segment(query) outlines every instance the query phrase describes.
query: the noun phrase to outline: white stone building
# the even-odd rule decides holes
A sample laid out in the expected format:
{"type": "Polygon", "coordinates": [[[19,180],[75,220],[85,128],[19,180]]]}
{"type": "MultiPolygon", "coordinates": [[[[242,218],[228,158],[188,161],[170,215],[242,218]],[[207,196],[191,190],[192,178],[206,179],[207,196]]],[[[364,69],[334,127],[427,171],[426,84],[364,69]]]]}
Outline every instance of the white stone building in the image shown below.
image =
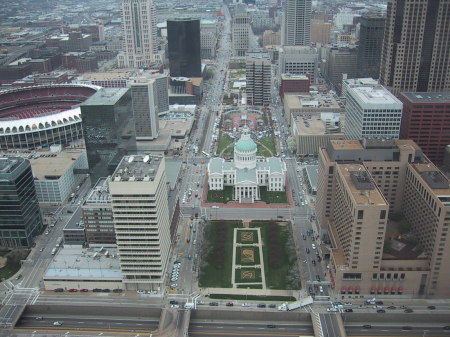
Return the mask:
{"type": "Polygon", "coordinates": [[[209,189],[219,191],[223,190],[225,186],[233,186],[233,199],[242,203],[252,203],[260,199],[260,187],[265,187],[269,191],[284,191],[286,182],[286,165],[281,159],[276,157],[260,158],[256,157],[257,146],[250,136],[248,128],[244,127],[241,137],[234,145],[234,161],[226,161],[222,158],[215,158],[211,159],[208,165],[208,181],[209,189]]]}

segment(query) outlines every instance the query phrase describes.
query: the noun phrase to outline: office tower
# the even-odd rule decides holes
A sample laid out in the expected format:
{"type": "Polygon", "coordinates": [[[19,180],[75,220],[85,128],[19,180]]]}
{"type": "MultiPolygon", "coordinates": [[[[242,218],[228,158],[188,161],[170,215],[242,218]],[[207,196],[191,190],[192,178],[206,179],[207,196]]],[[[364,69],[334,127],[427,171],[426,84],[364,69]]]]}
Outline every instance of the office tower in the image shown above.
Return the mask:
{"type": "Polygon", "coordinates": [[[402,91],[415,92],[440,91],[450,91],[450,70],[449,66],[450,58],[450,0],[389,0],[387,10],[387,15],[381,61],[380,78],[380,83],[385,86],[395,94],[402,91]]]}
{"type": "Polygon", "coordinates": [[[441,266],[448,265],[450,258],[445,252],[449,246],[448,228],[450,224],[448,217],[450,209],[446,196],[450,194],[449,181],[423,154],[420,148],[411,140],[382,140],[333,140],[319,150],[319,176],[324,178],[319,181],[316,206],[317,216],[322,234],[330,238],[331,249],[324,254],[330,254],[329,273],[332,283],[341,294],[404,295],[415,297],[422,296],[437,298],[449,297],[450,272],[441,266]],[[410,225],[399,234],[398,219],[410,225]],[[389,212],[391,221],[386,221],[389,212]]]}
{"type": "Polygon", "coordinates": [[[200,54],[202,59],[214,59],[216,55],[216,48],[218,37],[218,24],[216,21],[208,20],[201,20],[200,29],[200,54]]]}
{"type": "Polygon", "coordinates": [[[323,45],[329,44],[330,42],[331,25],[329,22],[325,22],[322,20],[316,19],[312,19],[311,22],[311,42],[315,43],[319,43],[323,45]]]}
{"type": "Polygon", "coordinates": [[[234,15],[233,19],[232,28],[232,43],[233,55],[243,57],[249,49],[250,41],[250,20],[246,13],[240,13],[234,15]]]}
{"type": "Polygon", "coordinates": [[[148,140],[157,139],[159,132],[159,121],[158,114],[164,112],[168,112],[169,108],[168,99],[168,81],[167,76],[163,75],[162,76],[146,77],[137,78],[131,86],[132,106],[134,116],[136,137],[137,140],[148,140]]]}
{"type": "Polygon", "coordinates": [[[308,76],[303,75],[281,74],[281,79],[279,91],[280,97],[284,98],[285,94],[290,93],[310,93],[310,80],[308,76]]]}
{"type": "Polygon", "coordinates": [[[384,34],[385,19],[384,17],[368,16],[364,16],[360,18],[360,29],[357,64],[358,70],[358,76],[362,78],[365,77],[369,77],[377,79],[379,77],[380,67],[381,53],[384,34]]]}
{"type": "Polygon", "coordinates": [[[310,46],[311,14],[311,0],[285,0],[283,10],[282,33],[282,46],[310,46]]]}
{"type": "Polygon", "coordinates": [[[246,82],[247,104],[261,106],[270,104],[271,94],[271,64],[269,56],[267,53],[248,53],[246,60],[246,82]]]}
{"type": "Polygon", "coordinates": [[[279,64],[280,74],[305,75],[309,75],[311,83],[316,83],[318,76],[318,56],[317,49],[315,48],[303,46],[285,46],[280,50],[279,59],[279,64]]]}
{"type": "Polygon", "coordinates": [[[106,177],[113,173],[116,167],[124,155],[129,154],[134,154],[136,151],[136,138],[132,111],[131,92],[129,88],[103,88],[91,97],[80,106],[83,123],[82,124],[89,167],[89,171],[91,175],[91,182],[94,183],[101,177],[106,177]]]}
{"type": "Polygon", "coordinates": [[[156,32],[155,11],[152,0],[123,0],[122,5],[122,15],[124,38],[124,50],[118,56],[118,63],[119,67],[141,68],[151,65],[155,60],[155,55],[158,49],[156,41],[156,32]]]}
{"type": "Polygon", "coordinates": [[[412,139],[419,145],[425,154],[435,165],[439,165],[443,162],[444,158],[445,147],[450,144],[450,94],[447,92],[425,93],[413,93],[408,92],[404,93],[400,93],[398,97],[403,104],[402,121],[400,135],[401,139],[412,139]]]}
{"type": "Polygon", "coordinates": [[[325,78],[332,83],[339,95],[341,94],[343,78],[356,78],[358,73],[357,70],[357,60],[358,50],[356,46],[330,46],[325,48],[326,58],[326,62],[322,63],[323,67],[322,72],[325,78]]]}
{"type": "Polygon", "coordinates": [[[366,138],[389,139],[399,139],[402,111],[402,104],[395,96],[382,86],[377,84],[373,85],[361,84],[357,78],[356,80],[346,80],[352,83],[346,87],[346,114],[345,112],[346,119],[344,131],[346,139],[356,139],[358,140],[366,138]]]}
{"type": "Polygon", "coordinates": [[[109,185],[111,196],[117,247],[119,254],[121,270],[125,289],[130,290],[143,290],[160,291],[164,283],[171,243],[170,238],[170,224],[168,206],[168,198],[165,174],[165,162],[164,157],[154,156],[125,156],[110,179],[109,185]]]}
{"type": "Polygon", "coordinates": [[[168,46],[168,53],[170,72],[170,77],[201,77],[200,37],[200,19],[176,19],[176,20],[167,20],[168,46]]]}
{"type": "Polygon", "coordinates": [[[86,198],[82,206],[82,214],[84,225],[85,237],[87,244],[115,244],[116,240],[114,226],[111,197],[109,190],[109,182],[108,178],[102,177],[96,183],[86,198]]]}
{"type": "Polygon", "coordinates": [[[5,158],[0,158],[0,247],[14,248],[19,247],[31,247],[34,241],[34,237],[42,232],[43,225],[33,178],[30,162],[25,159],[17,157],[9,157],[5,158]]]}

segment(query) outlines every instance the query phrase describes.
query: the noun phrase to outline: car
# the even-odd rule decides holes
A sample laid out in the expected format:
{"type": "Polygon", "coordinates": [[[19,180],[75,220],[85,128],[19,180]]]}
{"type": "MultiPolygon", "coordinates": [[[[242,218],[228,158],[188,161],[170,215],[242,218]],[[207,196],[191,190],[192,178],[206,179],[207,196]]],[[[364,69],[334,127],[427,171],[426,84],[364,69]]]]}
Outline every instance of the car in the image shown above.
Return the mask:
{"type": "Polygon", "coordinates": [[[102,289],[102,292],[109,293],[110,291],[110,289],[102,289]]]}
{"type": "Polygon", "coordinates": [[[313,248],[311,249],[316,250],[316,246],[313,242],[312,247],[313,248]]]}
{"type": "Polygon", "coordinates": [[[266,308],[266,304],[262,303],[260,303],[256,306],[259,308],[266,308]]]}
{"type": "Polygon", "coordinates": [[[408,308],[403,311],[406,313],[411,313],[415,310],[408,308]]]}
{"type": "Polygon", "coordinates": [[[310,252],[309,248],[306,248],[305,250],[308,255],[310,252]]]}
{"type": "Polygon", "coordinates": [[[272,324],[268,324],[267,327],[268,328],[276,328],[276,325],[272,324]]]}
{"type": "Polygon", "coordinates": [[[233,306],[235,305],[231,302],[228,302],[227,304],[226,302],[226,306],[233,306]]]}
{"type": "Polygon", "coordinates": [[[306,240],[307,238],[303,233],[302,238],[303,236],[303,240],[306,240]]]}
{"type": "Polygon", "coordinates": [[[71,210],[67,210],[67,213],[73,213],[73,211],[71,210]]]}
{"type": "Polygon", "coordinates": [[[63,323],[59,321],[56,321],[52,324],[55,326],[62,326],[63,324],[63,323]]]}
{"type": "Polygon", "coordinates": [[[209,305],[212,306],[219,306],[219,303],[217,302],[210,302],[209,305]]]}
{"type": "Polygon", "coordinates": [[[45,231],[44,234],[47,235],[49,234],[49,231],[45,231]]]}
{"type": "Polygon", "coordinates": [[[400,306],[401,309],[407,309],[408,307],[404,305],[400,306]]]}
{"type": "Polygon", "coordinates": [[[115,293],[119,293],[123,292],[123,290],[118,288],[117,289],[113,289],[114,294],[115,293]]]}
{"type": "Polygon", "coordinates": [[[17,275],[16,280],[20,280],[22,278],[22,274],[18,274],[20,275],[17,275]]]}
{"type": "Polygon", "coordinates": [[[174,304],[169,307],[177,309],[180,307],[178,304],[174,304]]]}
{"type": "Polygon", "coordinates": [[[383,309],[379,309],[378,308],[377,313],[384,313],[387,312],[383,309]]]}
{"type": "Polygon", "coordinates": [[[272,304],[274,303],[270,304],[267,306],[270,308],[276,308],[276,304],[272,304]]]}
{"type": "Polygon", "coordinates": [[[430,310],[434,310],[437,308],[435,306],[431,305],[426,308],[430,310]]]}
{"type": "Polygon", "coordinates": [[[388,306],[387,309],[391,310],[395,310],[396,308],[397,307],[390,305],[392,306],[388,306]]]}
{"type": "Polygon", "coordinates": [[[376,301],[376,303],[375,301],[376,305],[383,305],[383,301],[376,301]]]}
{"type": "Polygon", "coordinates": [[[316,280],[320,282],[321,279],[319,275],[316,275],[316,280]]]}
{"type": "Polygon", "coordinates": [[[80,289],[80,292],[87,292],[90,290],[86,289],[80,289]]]}
{"type": "Polygon", "coordinates": [[[382,308],[384,307],[376,305],[372,307],[374,308],[372,309],[378,309],[376,310],[380,309],[384,309],[382,308]]]}
{"type": "Polygon", "coordinates": [[[179,303],[179,302],[175,300],[171,300],[169,303],[172,305],[180,304],[179,303]]]}
{"type": "Polygon", "coordinates": [[[43,317],[42,316],[39,316],[35,317],[35,319],[41,321],[39,320],[43,320],[43,317]]]}
{"type": "Polygon", "coordinates": [[[400,329],[405,330],[412,330],[412,327],[410,326],[404,326],[400,329]]]}
{"type": "Polygon", "coordinates": [[[333,307],[329,307],[331,308],[327,308],[327,312],[338,312],[338,309],[333,307]]]}
{"type": "Polygon", "coordinates": [[[316,265],[316,261],[314,260],[311,261],[313,265],[316,265]]]}
{"type": "Polygon", "coordinates": [[[369,329],[373,327],[369,324],[366,324],[362,326],[362,328],[367,329],[369,329]]]}
{"type": "Polygon", "coordinates": [[[64,292],[64,289],[62,288],[58,288],[54,289],[54,292],[64,292]]]}
{"type": "Polygon", "coordinates": [[[450,330],[450,326],[444,326],[443,329],[446,330],[450,330]]]}
{"type": "Polygon", "coordinates": [[[96,288],[95,288],[91,291],[96,292],[102,292],[102,289],[96,288]]]}
{"type": "Polygon", "coordinates": [[[78,292],[78,289],[76,289],[72,288],[72,289],[67,290],[70,292],[78,292]]]}
{"type": "Polygon", "coordinates": [[[171,283],[170,288],[174,289],[177,288],[178,284],[176,283],[173,284],[172,285],[171,283]]]}
{"type": "Polygon", "coordinates": [[[353,309],[349,308],[345,309],[344,308],[344,312],[353,312],[353,309]]]}
{"type": "Polygon", "coordinates": [[[249,303],[242,303],[242,307],[249,307],[252,305],[249,303]]]}

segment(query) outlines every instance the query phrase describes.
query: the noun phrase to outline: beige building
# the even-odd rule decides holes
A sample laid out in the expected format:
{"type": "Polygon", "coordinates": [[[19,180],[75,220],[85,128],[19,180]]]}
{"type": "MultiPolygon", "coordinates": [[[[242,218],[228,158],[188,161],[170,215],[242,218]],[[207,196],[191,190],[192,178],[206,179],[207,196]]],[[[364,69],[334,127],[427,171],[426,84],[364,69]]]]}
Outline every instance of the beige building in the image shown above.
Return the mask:
{"type": "Polygon", "coordinates": [[[270,46],[280,45],[281,43],[281,33],[279,32],[274,32],[271,30],[265,30],[263,34],[263,47],[270,46]]]}
{"type": "Polygon", "coordinates": [[[341,294],[375,294],[389,296],[428,297],[441,298],[450,297],[450,271],[441,270],[442,266],[448,265],[450,245],[448,234],[450,223],[450,205],[447,200],[450,194],[449,181],[423,154],[420,148],[412,140],[366,140],[361,142],[354,140],[331,140],[328,145],[319,151],[319,178],[316,207],[318,219],[322,233],[328,235],[331,243],[329,271],[331,282],[341,294]],[[397,214],[401,212],[404,216],[404,220],[412,226],[408,231],[399,235],[393,222],[387,218],[388,214],[397,214]]]}
{"type": "Polygon", "coordinates": [[[292,133],[296,140],[297,147],[296,154],[299,155],[317,155],[320,148],[325,147],[330,140],[335,139],[343,139],[345,135],[341,132],[340,119],[340,113],[321,113],[319,118],[308,118],[300,116],[296,116],[295,121],[292,125],[293,132],[292,133]]]}
{"type": "Polygon", "coordinates": [[[328,22],[324,22],[323,20],[316,19],[312,19],[311,22],[311,42],[315,43],[319,43],[325,45],[330,43],[330,34],[332,25],[328,22]]]}
{"type": "Polygon", "coordinates": [[[450,54],[449,44],[450,40],[450,0],[390,0],[388,3],[380,70],[380,83],[390,89],[393,93],[404,92],[450,91],[450,73],[448,69],[450,54]]]}
{"type": "Polygon", "coordinates": [[[111,195],[114,224],[124,288],[128,290],[143,290],[160,291],[163,286],[168,262],[171,243],[170,238],[170,224],[168,206],[168,198],[165,173],[165,161],[163,156],[127,156],[123,158],[110,179],[109,186],[111,195]]]}
{"type": "Polygon", "coordinates": [[[250,45],[250,30],[251,28],[250,23],[250,19],[246,13],[238,13],[233,17],[232,30],[232,42],[233,56],[244,57],[250,45]]]}

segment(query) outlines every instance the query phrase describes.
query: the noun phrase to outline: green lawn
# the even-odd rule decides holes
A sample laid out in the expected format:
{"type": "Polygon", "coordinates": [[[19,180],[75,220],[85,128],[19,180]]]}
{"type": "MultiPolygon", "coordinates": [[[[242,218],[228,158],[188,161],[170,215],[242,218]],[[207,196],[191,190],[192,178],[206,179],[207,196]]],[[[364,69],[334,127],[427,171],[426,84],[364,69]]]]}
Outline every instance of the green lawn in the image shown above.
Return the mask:
{"type": "Polygon", "coordinates": [[[267,301],[271,301],[290,302],[295,301],[297,300],[293,297],[289,296],[267,296],[245,295],[238,295],[218,294],[211,294],[209,297],[212,299],[225,299],[244,300],[248,300],[267,301]]]}
{"type": "Polygon", "coordinates": [[[225,185],[224,190],[220,191],[214,190],[208,190],[207,198],[207,202],[214,203],[227,203],[227,202],[232,200],[233,187],[231,186],[226,186],[225,185]]]}
{"type": "Polygon", "coordinates": [[[221,133],[219,139],[217,152],[219,156],[224,158],[228,157],[232,157],[234,148],[232,145],[234,143],[234,139],[233,139],[226,134],[221,133]],[[221,152],[224,151],[223,153],[221,152]]]}
{"type": "Polygon", "coordinates": [[[287,203],[287,195],[285,191],[281,192],[269,191],[267,191],[267,187],[260,187],[260,194],[261,200],[267,203],[287,203]]]}
{"type": "Polygon", "coordinates": [[[237,288],[254,289],[262,289],[262,285],[260,284],[246,284],[244,285],[237,285],[237,288]]]}
{"type": "MultiPolygon", "coordinates": [[[[281,225],[277,226],[279,238],[280,238],[280,264],[276,267],[269,265],[269,254],[271,254],[268,244],[263,244],[263,254],[266,282],[267,288],[272,289],[299,289],[299,282],[295,282],[295,286],[288,286],[289,281],[288,276],[289,270],[295,266],[295,251],[289,252],[286,246],[288,239],[292,234],[289,225],[286,223],[282,222],[281,225]],[[288,260],[291,256],[291,261],[288,260]]],[[[263,242],[268,243],[268,230],[269,223],[264,221],[252,221],[250,225],[251,228],[260,227],[263,242]]]]}
{"type": "Polygon", "coordinates": [[[239,230],[237,236],[237,243],[250,244],[258,243],[258,236],[257,231],[253,230],[239,230]]]}
{"type": "Polygon", "coordinates": [[[233,241],[233,230],[235,227],[242,228],[242,222],[238,221],[211,221],[207,224],[205,236],[207,242],[205,246],[207,247],[205,253],[202,257],[204,261],[201,266],[199,277],[199,287],[218,287],[231,288],[231,273],[233,241]],[[217,257],[216,252],[220,234],[219,227],[221,223],[226,227],[226,240],[223,249],[220,253],[224,256],[224,266],[222,267],[217,265],[216,261],[217,257]]]}
{"type": "Polygon", "coordinates": [[[10,266],[6,266],[0,269],[0,282],[2,279],[6,279],[5,280],[13,276],[20,268],[20,263],[10,266]]]}
{"type": "Polygon", "coordinates": [[[260,264],[260,262],[259,251],[257,247],[237,247],[236,250],[236,264],[246,266],[250,266],[260,264]],[[253,258],[252,258],[248,255],[252,255],[253,258]],[[249,254],[249,251],[253,252],[249,254]]]}
{"type": "Polygon", "coordinates": [[[258,268],[242,268],[240,269],[236,269],[235,274],[235,282],[238,283],[248,283],[261,282],[262,278],[261,274],[261,270],[258,268]]]}
{"type": "Polygon", "coordinates": [[[260,156],[271,157],[275,155],[276,155],[275,145],[273,137],[263,137],[256,142],[260,144],[263,144],[258,146],[257,155],[260,156]],[[263,146],[262,145],[265,145],[265,147],[263,146]]]}

